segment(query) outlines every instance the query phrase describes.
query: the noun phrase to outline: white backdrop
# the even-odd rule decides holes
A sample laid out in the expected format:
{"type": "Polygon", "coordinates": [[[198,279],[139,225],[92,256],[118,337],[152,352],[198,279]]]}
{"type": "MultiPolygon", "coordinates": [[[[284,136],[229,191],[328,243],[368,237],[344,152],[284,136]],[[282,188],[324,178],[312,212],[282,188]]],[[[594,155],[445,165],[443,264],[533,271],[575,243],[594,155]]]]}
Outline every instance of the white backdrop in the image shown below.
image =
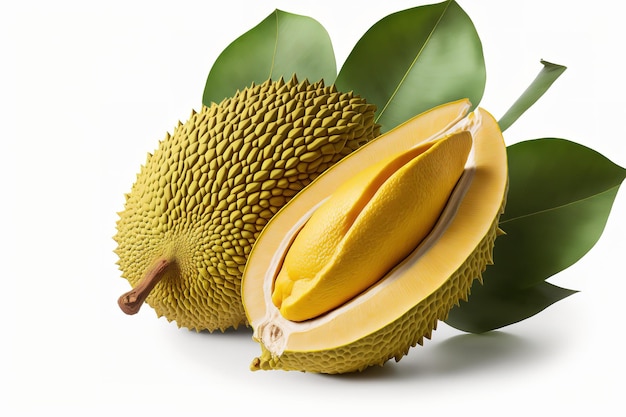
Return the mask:
{"type": "MultiPolygon", "coordinates": [[[[340,66],[356,41],[375,21],[392,12],[419,5],[424,1],[390,0],[373,3],[339,1],[233,0],[219,4],[207,1],[95,2],[33,0],[0,6],[0,97],[2,200],[2,344],[0,407],[3,415],[41,415],[52,410],[135,414],[215,415],[242,412],[319,415],[418,413],[436,412],[443,416],[475,411],[487,415],[520,415],[575,411],[614,416],[623,399],[623,376],[626,372],[622,341],[625,283],[626,190],[620,191],[602,239],[583,260],[549,280],[553,283],[582,291],[528,320],[483,336],[467,335],[442,324],[425,346],[414,349],[401,361],[355,375],[332,377],[292,372],[250,372],[247,365],[260,351],[249,330],[199,334],[179,329],[146,307],[137,316],[127,317],[118,310],[115,299],[129,287],[115,266],[115,221],[145,154],[194,108],[198,108],[208,70],[222,49],[277,8],[316,18],[329,31],[340,66]]],[[[488,73],[487,89],[481,105],[499,117],[540,71],[540,58],[569,67],[549,92],[505,134],[508,144],[539,137],[563,137],[591,147],[626,167],[626,112],[622,57],[626,31],[617,1],[573,2],[565,0],[458,0],[474,22],[483,41],[488,73]]]]}

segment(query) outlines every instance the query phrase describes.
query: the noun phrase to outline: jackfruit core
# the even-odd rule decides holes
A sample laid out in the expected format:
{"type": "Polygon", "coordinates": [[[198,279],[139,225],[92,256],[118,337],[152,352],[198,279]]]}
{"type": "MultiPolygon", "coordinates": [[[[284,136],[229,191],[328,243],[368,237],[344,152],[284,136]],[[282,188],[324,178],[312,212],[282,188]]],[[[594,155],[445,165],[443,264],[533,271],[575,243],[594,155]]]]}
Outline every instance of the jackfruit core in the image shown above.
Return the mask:
{"type": "Polygon", "coordinates": [[[415,249],[434,227],[465,167],[472,145],[472,135],[468,132],[462,132],[420,145],[365,169],[338,188],[313,214],[300,231],[289,248],[274,283],[272,301],[286,320],[299,322],[315,318],[340,306],[357,296],[376,283],[415,249]]]}

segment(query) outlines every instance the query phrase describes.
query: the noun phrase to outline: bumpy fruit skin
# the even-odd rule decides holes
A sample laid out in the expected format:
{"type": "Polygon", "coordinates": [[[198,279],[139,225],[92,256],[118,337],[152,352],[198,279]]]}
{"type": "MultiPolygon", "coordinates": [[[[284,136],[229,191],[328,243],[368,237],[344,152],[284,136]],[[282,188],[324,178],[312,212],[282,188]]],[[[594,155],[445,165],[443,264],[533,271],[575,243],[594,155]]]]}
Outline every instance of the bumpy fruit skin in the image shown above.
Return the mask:
{"type": "Polygon", "coordinates": [[[341,93],[322,83],[299,82],[294,78],[289,81],[270,81],[244,89],[231,98],[192,113],[188,121],[177,126],[172,135],[167,135],[153,154],[149,154],[126,198],[125,206],[117,223],[116,250],[122,275],[134,288],[158,258],[173,261],[146,300],[158,315],[189,329],[206,330],[225,329],[247,323],[240,294],[241,278],[248,255],[258,235],[270,218],[299,191],[326,169],[379,134],[379,128],[374,122],[375,107],[353,93],[341,93]]]}
{"type": "Polygon", "coordinates": [[[381,365],[393,358],[398,361],[407,354],[410,348],[422,343],[425,336],[428,340],[437,326],[437,321],[446,319],[451,308],[462,300],[467,301],[473,281],[478,278],[482,283],[481,274],[492,261],[492,255],[496,236],[502,231],[497,227],[499,216],[492,225],[489,232],[467,260],[443,286],[395,321],[373,333],[351,344],[331,350],[302,352],[285,352],[279,357],[274,356],[261,344],[262,354],[252,362],[250,369],[254,371],[259,370],[296,370],[317,373],[337,374],[361,371],[370,366],[381,365]]]}

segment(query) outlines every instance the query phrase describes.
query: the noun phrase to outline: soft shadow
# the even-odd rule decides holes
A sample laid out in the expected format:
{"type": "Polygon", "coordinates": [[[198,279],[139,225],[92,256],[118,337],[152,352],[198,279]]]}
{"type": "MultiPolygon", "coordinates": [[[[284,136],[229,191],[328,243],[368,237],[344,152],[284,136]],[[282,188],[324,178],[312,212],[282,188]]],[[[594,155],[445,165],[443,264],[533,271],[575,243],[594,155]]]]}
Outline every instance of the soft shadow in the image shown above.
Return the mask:
{"type": "Polygon", "coordinates": [[[217,337],[240,338],[251,339],[253,331],[251,327],[240,326],[236,329],[232,328],[232,327],[223,331],[217,330],[210,332],[208,330],[204,330],[200,332],[189,332],[201,336],[212,337],[219,338],[217,337]]]}
{"type": "Polygon", "coordinates": [[[449,376],[453,375],[476,374],[499,368],[519,367],[545,353],[540,346],[522,337],[508,333],[495,331],[484,334],[463,334],[455,336],[438,343],[411,349],[408,356],[403,357],[398,364],[391,360],[381,367],[377,366],[368,368],[361,372],[339,375],[326,375],[323,377],[365,381],[382,379],[399,380],[423,380],[449,376]]]}
{"type": "Polygon", "coordinates": [[[541,347],[530,340],[513,334],[497,331],[493,331],[483,334],[461,334],[441,342],[428,351],[426,357],[413,361],[414,370],[421,375],[445,375],[474,373],[496,368],[515,367],[532,360],[541,355],[541,347]]]}
{"type": "Polygon", "coordinates": [[[168,344],[161,349],[166,349],[173,355],[180,359],[181,363],[196,370],[200,369],[208,373],[226,374],[232,371],[234,366],[246,370],[259,349],[258,345],[252,339],[252,328],[241,326],[237,329],[228,329],[224,331],[217,330],[212,332],[206,331],[186,331],[182,329],[174,329],[175,336],[163,338],[168,344]]]}
{"type": "Polygon", "coordinates": [[[218,339],[221,337],[231,339],[242,338],[251,339],[253,331],[251,327],[243,325],[241,325],[236,328],[231,327],[223,331],[218,329],[213,331],[204,330],[198,331],[185,328],[177,328],[175,321],[168,324],[169,330],[178,336],[179,338],[182,333],[186,337],[194,338],[198,337],[203,338],[213,338],[218,339]]]}

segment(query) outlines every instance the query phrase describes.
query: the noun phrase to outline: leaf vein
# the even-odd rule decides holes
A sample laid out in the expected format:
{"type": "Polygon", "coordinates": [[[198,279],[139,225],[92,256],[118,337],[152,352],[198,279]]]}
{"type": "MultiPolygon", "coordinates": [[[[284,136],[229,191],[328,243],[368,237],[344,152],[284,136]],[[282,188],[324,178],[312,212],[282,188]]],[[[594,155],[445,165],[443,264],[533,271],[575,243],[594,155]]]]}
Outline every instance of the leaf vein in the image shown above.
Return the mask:
{"type": "Polygon", "coordinates": [[[500,224],[504,224],[533,216],[550,212],[590,200],[603,194],[614,190],[620,186],[619,184],[600,192],[591,195],[584,198],[573,201],[568,203],[553,207],[522,215],[509,219],[500,222],[500,224]]]}
{"type": "Polygon", "coordinates": [[[433,27],[424,43],[420,49],[417,53],[411,64],[405,72],[403,76],[387,101],[382,109],[376,117],[375,122],[378,122],[399,91],[401,86],[403,85],[412,69],[414,68],[419,58],[425,49],[446,13],[450,5],[453,0],[449,0],[446,5],[441,15],[433,27]]]}

